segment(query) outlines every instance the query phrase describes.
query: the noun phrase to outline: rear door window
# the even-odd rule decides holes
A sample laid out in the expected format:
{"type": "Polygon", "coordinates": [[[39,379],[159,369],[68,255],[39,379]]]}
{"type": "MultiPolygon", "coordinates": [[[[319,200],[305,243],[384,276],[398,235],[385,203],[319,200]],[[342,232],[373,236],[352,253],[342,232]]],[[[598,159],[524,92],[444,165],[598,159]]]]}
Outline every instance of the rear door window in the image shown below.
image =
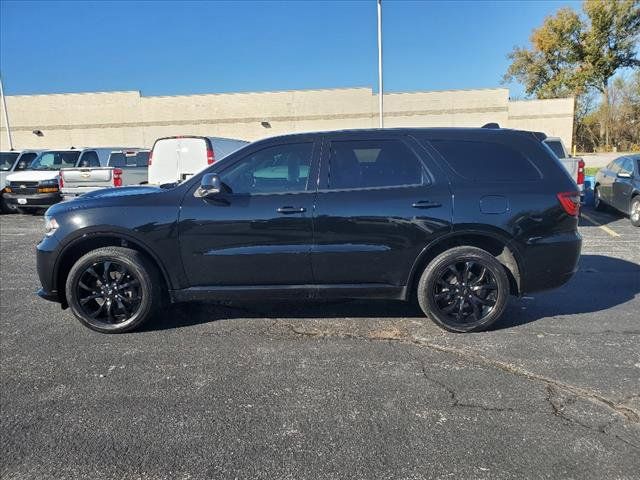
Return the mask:
{"type": "Polygon", "coordinates": [[[541,176],[538,170],[527,157],[513,147],[500,143],[487,141],[439,140],[430,139],[429,143],[441,154],[445,161],[454,172],[461,177],[471,181],[501,182],[522,181],[531,181],[540,180],[541,176]]]}
{"type": "Polygon", "coordinates": [[[328,189],[361,189],[405,186],[423,184],[424,170],[421,162],[405,143],[397,139],[376,140],[330,141],[328,168],[328,189]]]}

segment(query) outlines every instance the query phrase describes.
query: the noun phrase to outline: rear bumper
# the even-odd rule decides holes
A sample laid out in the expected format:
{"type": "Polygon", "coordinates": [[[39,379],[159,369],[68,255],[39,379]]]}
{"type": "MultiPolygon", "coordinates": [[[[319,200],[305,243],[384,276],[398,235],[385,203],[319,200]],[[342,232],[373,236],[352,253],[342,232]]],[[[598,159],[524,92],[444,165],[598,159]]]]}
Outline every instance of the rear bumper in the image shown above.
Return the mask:
{"type": "Polygon", "coordinates": [[[61,196],[59,192],[52,193],[23,194],[17,193],[4,193],[3,196],[6,202],[21,208],[47,208],[52,205],[61,201],[61,196]]]}
{"type": "Polygon", "coordinates": [[[520,290],[521,294],[531,293],[558,288],[568,282],[576,271],[580,257],[582,242],[581,235],[577,232],[555,234],[549,237],[530,239],[525,248],[524,261],[525,265],[521,272],[521,281],[520,290]]]}
{"type": "Polygon", "coordinates": [[[100,187],[96,186],[94,187],[82,187],[70,189],[66,189],[64,188],[60,191],[62,198],[64,201],[73,199],[83,195],[83,194],[110,187],[100,187]]]}

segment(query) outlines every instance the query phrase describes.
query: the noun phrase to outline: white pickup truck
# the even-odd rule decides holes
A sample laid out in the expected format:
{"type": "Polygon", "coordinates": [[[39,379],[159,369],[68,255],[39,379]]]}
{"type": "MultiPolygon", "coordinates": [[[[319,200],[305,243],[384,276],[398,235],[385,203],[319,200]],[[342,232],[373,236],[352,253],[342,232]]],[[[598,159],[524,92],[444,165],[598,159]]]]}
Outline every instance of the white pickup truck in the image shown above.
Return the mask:
{"type": "Polygon", "coordinates": [[[543,142],[548,146],[567,170],[578,186],[581,197],[584,194],[585,161],[581,158],[571,156],[567,151],[561,139],[557,137],[547,137],[543,142]]]}
{"type": "Polygon", "coordinates": [[[69,200],[97,189],[146,184],[148,179],[148,164],[149,150],[133,148],[117,150],[110,151],[105,157],[98,156],[91,162],[85,162],[81,160],[75,168],[65,168],[60,170],[59,180],[60,190],[63,200],[69,200]]]}

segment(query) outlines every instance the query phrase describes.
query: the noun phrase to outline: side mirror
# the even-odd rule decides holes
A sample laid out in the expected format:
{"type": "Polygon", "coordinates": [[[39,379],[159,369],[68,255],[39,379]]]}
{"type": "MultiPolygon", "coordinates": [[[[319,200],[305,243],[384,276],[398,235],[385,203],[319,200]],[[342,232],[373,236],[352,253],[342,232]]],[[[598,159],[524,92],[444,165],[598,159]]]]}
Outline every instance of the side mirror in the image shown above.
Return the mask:
{"type": "Polygon", "coordinates": [[[210,173],[208,174],[204,174],[201,179],[200,185],[194,193],[194,197],[199,198],[207,198],[219,194],[223,190],[222,183],[219,178],[217,174],[210,173]]]}
{"type": "Polygon", "coordinates": [[[625,172],[618,172],[617,175],[618,178],[624,178],[628,179],[632,177],[631,173],[625,172]]]}

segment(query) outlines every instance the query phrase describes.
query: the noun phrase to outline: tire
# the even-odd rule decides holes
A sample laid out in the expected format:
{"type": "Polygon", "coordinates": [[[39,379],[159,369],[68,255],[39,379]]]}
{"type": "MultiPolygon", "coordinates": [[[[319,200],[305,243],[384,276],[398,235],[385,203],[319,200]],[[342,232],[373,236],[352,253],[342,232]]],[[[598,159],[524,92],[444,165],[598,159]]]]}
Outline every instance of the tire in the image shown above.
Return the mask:
{"type": "Polygon", "coordinates": [[[594,189],[594,209],[598,211],[602,211],[606,210],[606,206],[604,202],[602,200],[600,190],[598,186],[597,185],[594,189]]]}
{"type": "Polygon", "coordinates": [[[0,198],[0,210],[2,213],[9,214],[17,213],[17,207],[13,204],[8,203],[4,198],[0,198]]]}
{"type": "Polygon", "coordinates": [[[640,227],[640,194],[632,198],[630,209],[630,221],[632,225],[636,227],[640,227]]]}
{"type": "Polygon", "coordinates": [[[154,315],[162,302],[162,281],[157,268],[141,253],[135,250],[121,247],[105,247],[91,251],[79,259],[70,269],[66,282],[66,298],[70,308],[79,321],[90,329],[103,333],[124,333],[140,327],[154,315]]]}
{"type": "Polygon", "coordinates": [[[436,324],[449,331],[461,333],[485,330],[501,317],[507,304],[510,293],[510,284],[505,268],[493,255],[479,248],[467,246],[463,246],[450,249],[437,256],[427,265],[418,283],[416,295],[422,311],[436,324]]]}

